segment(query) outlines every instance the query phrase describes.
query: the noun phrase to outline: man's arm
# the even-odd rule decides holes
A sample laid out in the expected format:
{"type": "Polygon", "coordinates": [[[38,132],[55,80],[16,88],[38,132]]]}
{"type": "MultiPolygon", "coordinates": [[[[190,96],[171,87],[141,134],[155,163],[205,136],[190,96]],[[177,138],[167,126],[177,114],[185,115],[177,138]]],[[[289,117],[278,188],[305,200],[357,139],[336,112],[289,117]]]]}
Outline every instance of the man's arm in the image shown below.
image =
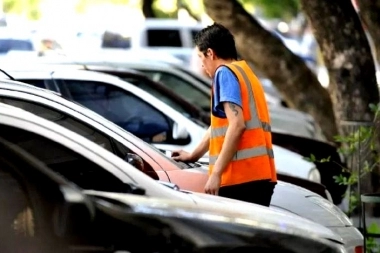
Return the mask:
{"type": "Polygon", "coordinates": [[[234,103],[228,102],[224,102],[223,105],[228,121],[228,127],[221,151],[216,162],[214,166],[213,173],[221,177],[223,171],[232,159],[236,151],[241,137],[245,129],[245,125],[242,108],[234,103]]]}
{"type": "Polygon", "coordinates": [[[202,140],[199,144],[191,154],[191,160],[196,161],[197,161],[202,157],[203,157],[206,152],[208,151],[209,147],[211,132],[211,127],[209,127],[204,136],[202,140]]]}

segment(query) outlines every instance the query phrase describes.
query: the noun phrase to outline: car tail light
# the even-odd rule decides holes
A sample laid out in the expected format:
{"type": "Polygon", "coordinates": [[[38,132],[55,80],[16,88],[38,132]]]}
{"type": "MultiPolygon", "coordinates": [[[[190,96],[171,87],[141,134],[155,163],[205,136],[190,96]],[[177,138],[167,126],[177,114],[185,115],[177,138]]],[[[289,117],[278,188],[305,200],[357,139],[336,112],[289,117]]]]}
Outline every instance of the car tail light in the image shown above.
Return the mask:
{"type": "Polygon", "coordinates": [[[355,249],[355,253],[364,253],[364,249],[363,246],[356,246],[355,249]]]}

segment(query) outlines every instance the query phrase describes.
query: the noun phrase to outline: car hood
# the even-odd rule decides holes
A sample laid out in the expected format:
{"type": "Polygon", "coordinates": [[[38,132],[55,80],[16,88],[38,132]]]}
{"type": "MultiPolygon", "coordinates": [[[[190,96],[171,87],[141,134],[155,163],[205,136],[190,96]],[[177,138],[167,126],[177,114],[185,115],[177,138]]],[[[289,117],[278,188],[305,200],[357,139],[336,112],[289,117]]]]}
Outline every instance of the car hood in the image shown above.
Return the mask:
{"type": "Polygon", "coordinates": [[[342,212],[339,208],[329,201],[319,195],[304,188],[285,182],[278,182],[274,190],[271,202],[271,208],[278,210],[280,209],[303,217],[327,227],[341,227],[352,226],[352,223],[349,219],[346,214],[342,212]]]}
{"type": "Polygon", "coordinates": [[[254,220],[259,220],[262,222],[266,222],[275,224],[279,226],[294,227],[302,227],[307,233],[311,232],[317,234],[322,238],[328,239],[340,242],[342,242],[342,238],[324,226],[318,223],[302,217],[301,216],[288,211],[277,208],[269,208],[258,205],[232,199],[200,193],[191,193],[190,195],[197,204],[197,206],[202,208],[210,205],[221,204],[225,210],[228,210],[232,212],[236,212],[239,216],[244,214],[254,220]]]}
{"type": "Polygon", "coordinates": [[[302,235],[306,234],[320,238],[327,239],[341,243],[343,239],[327,228],[303,218],[283,212],[274,211],[269,208],[240,201],[236,201],[231,205],[232,200],[225,198],[197,193],[190,194],[194,202],[179,201],[161,198],[156,198],[127,194],[92,191],[84,191],[87,195],[103,197],[117,200],[133,207],[133,209],[141,211],[152,209],[158,210],[163,213],[169,212],[178,216],[185,215],[189,210],[195,218],[209,217],[232,224],[246,225],[253,227],[259,227],[265,229],[269,229],[280,230],[287,233],[302,235]]]}

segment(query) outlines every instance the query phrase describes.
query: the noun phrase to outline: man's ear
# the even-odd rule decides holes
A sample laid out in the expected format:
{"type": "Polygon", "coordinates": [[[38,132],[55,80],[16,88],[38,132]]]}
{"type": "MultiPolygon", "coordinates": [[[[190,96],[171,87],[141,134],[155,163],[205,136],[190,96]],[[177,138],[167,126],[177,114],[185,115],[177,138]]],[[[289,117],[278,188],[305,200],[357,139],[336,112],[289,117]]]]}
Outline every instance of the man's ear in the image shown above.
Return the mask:
{"type": "Polygon", "coordinates": [[[206,52],[206,56],[211,58],[212,60],[215,56],[214,51],[210,48],[208,48],[206,52]]]}

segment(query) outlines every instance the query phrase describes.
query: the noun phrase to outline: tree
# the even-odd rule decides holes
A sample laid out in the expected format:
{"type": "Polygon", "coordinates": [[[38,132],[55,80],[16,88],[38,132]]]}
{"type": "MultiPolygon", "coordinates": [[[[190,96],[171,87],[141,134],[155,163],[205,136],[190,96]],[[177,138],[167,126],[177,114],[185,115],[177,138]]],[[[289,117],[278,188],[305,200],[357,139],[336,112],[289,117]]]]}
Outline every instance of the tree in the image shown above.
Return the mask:
{"type": "Polygon", "coordinates": [[[375,48],[375,54],[378,64],[380,61],[380,0],[358,0],[355,2],[357,2],[360,12],[360,16],[361,16],[364,22],[364,27],[367,28],[370,34],[374,44],[375,48]]]}
{"type": "Polygon", "coordinates": [[[89,5],[93,5],[102,4],[108,3],[120,5],[126,5],[130,3],[130,1],[128,0],[77,0],[76,7],[76,11],[80,13],[83,13],[89,5]]]}
{"type": "Polygon", "coordinates": [[[143,15],[147,18],[155,18],[156,16],[155,12],[153,8],[154,0],[142,0],[142,9],[143,15]]]}
{"type": "Polygon", "coordinates": [[[294,17],[299,13],[300,9],[299,0],[280,0],[282,1],[274,0],[241,0],[241,3],[246,4],[251,4],[261,9],[263,13],[263,15],[269,18],[278,18],[286,20],[288,20],[294,17]]]}
{"type": "Polygon", "coordinates": [[[203,0],[207,14],[215,21],[224,25],[234,34],[236,43],[240,54],[268,77],[275,84],[290,106],[306,112],[312,115],[321,128],[324,134],[328,140],[332,141],[337,133],[334,114],[332,108],[332,103],[329,94],[320,84],[315,76],[302,60],[285,47],[281,40],[274,36],[268,31],[263,28],[254,17],[249,14],[236,0],[203,0]]]}
{"type": "Polygon", "coordinates": [[[330,82],[329,89],[332,97],[336,115],[338,120],[361,121],[372,121],[374,116],[373,112],[369,109],[369,103],[377,104],[379,101],[379,91],[377,86],[374,65],[370,47],[359,18],[354,9],[350,1],[327,0],[323,1],[317,0],[301,0],[303,10],[313,28],[313,31],[317,41],[320,46],[323,58],[330,77],[330,82]]]}
{"type": "Polygon", "coordinates": [[[31,19],[32,20],[37,20],[40,18],[40,14],[41,14],[39,9],[41,1],[39,0],[3,0],[3,11],[6,13],[25,14],[27,18],[31,19]]]}
{"type": "MultiPolygon", "coordinates": [[[[338,126],[340,126],[341,134],[345,136],[349,135],[349,129],[343,127],[343,121],[354,122],[373,122],[374,118],[374,114],[369,105],[379,103],[379,92],[376,80],[374,63],[370,47],[359,17],[350,1],[330,0],[301,0],[301,5],[304,12],[313,28],[314,35],[320,47],[324,62],[329,74],[330,80],[329,88],[333,103],[338,126]]],[[[363,153],[363,155],[368,157],[372,152],[370,144],[356,156],[360,157],[363,153]]],[[[367,191],[369,191],[370,181],[366,181],[362,186],[367,191]]],[[[371,180],[368,177],[363,180],[371,180]]],[[[373,161],[368,161],[371,165],[373,161]]]]}

